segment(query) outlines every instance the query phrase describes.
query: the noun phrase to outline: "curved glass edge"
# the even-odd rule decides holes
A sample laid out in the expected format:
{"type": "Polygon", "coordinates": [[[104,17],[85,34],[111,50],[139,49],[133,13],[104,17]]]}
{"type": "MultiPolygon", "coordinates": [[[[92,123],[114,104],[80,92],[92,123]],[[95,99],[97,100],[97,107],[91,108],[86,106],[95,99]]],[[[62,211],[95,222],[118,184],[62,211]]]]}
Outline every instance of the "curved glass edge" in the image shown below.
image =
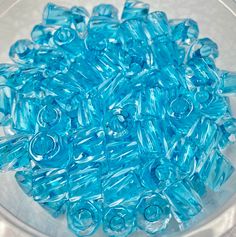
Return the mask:
{"type": "Polygon", "coordinates": [[[228,10],[236,17],[236,0],[217,0],[228,10]]]}

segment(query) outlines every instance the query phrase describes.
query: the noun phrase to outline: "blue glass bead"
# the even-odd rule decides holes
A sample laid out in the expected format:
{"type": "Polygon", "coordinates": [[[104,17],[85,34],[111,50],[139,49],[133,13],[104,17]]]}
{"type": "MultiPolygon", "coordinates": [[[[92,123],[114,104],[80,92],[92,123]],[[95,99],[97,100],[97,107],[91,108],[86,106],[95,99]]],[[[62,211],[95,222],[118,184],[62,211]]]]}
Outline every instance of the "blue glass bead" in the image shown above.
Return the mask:
{"type": "Polygon", "coordinates": [[[11,47],[9,51],[9,56],[13,62],[20,64],[32,64],[34,60],[35,50],[33,42],[27,39],[23,39],[15,42],[11,47]]]}
{"type": "Polygon", "coordinates": [[[193,43],[188,53],[188,59],[194,58],[197,57],[203,58],[210,57],[214,58],[214,59],[218,57],[219,53],[217,44],[210,39],[208,38],[202,38],[204,39],[200,39],[193,43]]]}
{"type": "Polygon", "coordinates": [[[69,178],[68,182],[69,188],[69,200],[72,202],[78,201],[81,199],[90,201],[94,201],[98,200],[102,198],[102,188],[101,177],[102,173],[101,172],[101,168],[99,164],[83,165],[79,164],[78,166],[77,164],[75,165],[69,169],[69,178]]]}
{"type": "Polygon", "coordinates": [[[0,170],[2,171],[19,170],[24,169],[30,166],[30,158],[28,152],[29,138],[27,135],[21,134],[23,135],[16,135],[1,137],[0,140],[0,170]]]}
{"type": "Polygon", "coordinates": [[[136,126],[137,136],[139,144],[140,149],[145,152],[155,152],[161,155],[165,154],[167,150],[165,138],[162,133],[160,124],[158,120],[156,119],[146,119],[146,120],[138,122],[137,122],[136,126]]]}
{"type": "MultiPolygon", "coordinates": [[[[148,155],[152,158],[151,159],[149,158],[150,161],[145,164],[142,168],[141,173],[141,180],[142,184],[146,189],[156,191],[162,191],[166,189],[168,187],[182,178],[182,174],[178,168],[166,158],[159,157],[158,155],[154,154],[150,154],[148,155]]],[[[144,158],[147,157],[145,154],[144,158]]]]}
{"type": "Polygon", "coordinates": [[[66,201],[62,200],[63,201],[49,202],[40,203],[40,206],[46,210],[52,217],[57,218],[65,214],[66,210],[66,201]]]}
{"type": "Polygon", "coordinates": [[[67,140],[65,136],[63,137],[54,132],[40,132],[36,134],[35,134],[31,140],[30,143],[29,148],[29,152],[32,158],[40,167],[51,168],[59,168],[66,167],[70,161],[71,155],[71,145],[67,143],[67,140]]]}
{"type": "Polygon", "coordinates": [[[65,26],[61,27],[55,32],[53,37],[54,41],[55,44],[60,47],[64,50],[67,51],[73,55],[76,55],[83,54],[84,48],[84,43],[79,37],[76,31],[73,29],[69,27],[63,27],[65,26]]]}
{"type": "Polygon", "coordinates": [[[66,8],[55,4],[53,3],[48,3],[45,7],[43,11],[42,18],[43,24],[48,25],[62,26],[67,26],[71,24],[71,18],[69,9],[66,8]]]}
{"type": "Polygon", "coordinates": [[[138,179],[138,178],[134,172],[130,171],[130,168],[126,168],[128,169],[123,169],[112,174],[108,174],[106,178],[103,182],[103,191],[104,203],[109,206],[112,207],[120,204],[124,205],[135,206],[141,194],[142,188],[138,179]]]}
{"type": "Polygon", "coordinates": [[[37,115],[39,108],[39,103],[37,99],[31,99],[23,98],[19,95],[12,108],[12,112],[13,128],[18,131],[27,132],[31,134],[35,133],[35,128],[37,119],[37,115]]]}
{"type": "Polygon", "coordinates": [[[204,182],[202,181],[198,173],[195,173],[190,179],[189,181],[191,184],[193,188],[198,194],[201,197],[203,197],[206,193],[207,192],[206,189],[204,182]]]}
{"type": "Polygon", "coordinates": [[[149,9],[150,8],[149,4],[145,3],[141,1],[131,0],[126,0],[122,14],[122,20],[125,20],[139,18],[144,18],[148,15],[149,9]]]}
{"type": "Polygon", "coordinates": [[[76,30],[80,38],[84,39],[87,35],[87,23],[89,16],[89,14],[87,10],[83,7],[82,7],[75,6],[70,9],[72,16],[72,24],[76,30]]]}
{"type": "Polygon", "coordinates": [[[54,130],[55,131],[59,134],[65,134],[71,127],[71,121],[69,117],[59,108],[59,106],[51,104],[52,105],[46,105],[42,107],[39,111],[37,118],[37,121],[40,127],[44,129],[50,130],[54,130]]]}
{"type": "Polygon", "coordinates": [[[225,183],[226,183],[234,171],[234,167],[232,165],[223,155],[216,151],[211,154],[204,164],[199,173],[199,174],[201,178],[208,187],[214,191],[219,191],[220,187],[225,183]]]}
{"type": "Polygon", "coordinates": [[[93,9],[92,16],[102,16],[109,17],[114,19],[118,19],[118,9],[112,5],[110,4],[100,4],[96,6],[93,9]]]}
{"type": "Polygon", "coordinates": [[[223,72],[222,78],[223,84],[221,88],[221,91],[220,91],[222,95],[226,96],[235,95],[236,89],[236,73],[234,72],[225,72],[224,74],[223,72]]]}
{"type": "Polygon", "coordinates": [[[181,223],[184,223],[189,221],[202,211],[202,205],[201,200],[199,196],[196,191],[194,191],[190,184],[186,181],[180,181],[176,183],[175,183],[170,186],[165,190],[165,194],[169,201],[171,205],[171,208],[177,221],[181,223]]]}
{"type": "Polygon", "coordinates": [[[69,207],[68,205],[67,216],[68,227],[75,235],[80,236],[88,236],[93,234],[98,228],[100,224],[101,220],[101,214],[99,208],[96,204],[96,203],[81,200],[81,201],[76,202],[74,203],[70,203],[69,207]]]}
{"type": "Polygon", "coordinates": [[[134,169],[138,169],[140,164],[141,164],[141,160],[139,159],[139,155],[138,146],[136,141],[114,141],[116,142],[111,142],[107,144],[106,145],[106,151],[109,168],[112,171],[118,171],[121,169],[131,168],[134,169]]]}
{"type": "Polygon", "coordinates": [[[132,233],[134,229],[135,221],[134,215],[132,209],[127,208],[122,206],[117,206],[115,207],[110,209],[106,209],[104,210],[103,223],[103,228],[104,232],[110,236],[119,237],[125,237],[132,233]]]}
{"type": "Polygon", "coordinates": [[[31,196],[32,196],[32,185],[33,187],[32,180],[32,170],[28,170],[30,171],[17,171],[15,174],[15,178],[17,182],[17,183],[26,195],[31,196]]]}
{"type": "Polygon", "coordinates": [[[171,28],[172,36],[173,40],[177,42],[179,44],[187,45],[191,45],[194,41],[198,39],[199,34],[199,30],[197,22],[191,19],[180,19],[182,20],[176,19],[174,19],[169,21],[171,28]]]}
{"type": "Polygon", "coordinates": [[[31,32],[31,37],[34,43],[41,45],[49,45],[54,33],[56,29],[55,27],[43,25],[44,24],[38,24],[40,25],[35,25],[32,31],[31,32]]]}
{"type": "Polygon", "coordinates": [[[171,218],[171,215],[170,206],[166,199],[161,195],[157,193],[147,193],[142,196],[142,197],[139,202],[139,203],[136,208],[136,212],[137,226],[149,234],[154,234],[162,231],[166,229],[168,225],[171,218]]]}
{"type": "Polygon", "coordinates": [[[170,35],[170,26],[167,17],[165,13],[161,11],[155,11],[157,12],[153,12],[148,15],[147,20],[146,29],[147,29],[146,33],[147,37],[150,41],[154,40],[156,38],[165,37],[169,37],[170,35]]]}

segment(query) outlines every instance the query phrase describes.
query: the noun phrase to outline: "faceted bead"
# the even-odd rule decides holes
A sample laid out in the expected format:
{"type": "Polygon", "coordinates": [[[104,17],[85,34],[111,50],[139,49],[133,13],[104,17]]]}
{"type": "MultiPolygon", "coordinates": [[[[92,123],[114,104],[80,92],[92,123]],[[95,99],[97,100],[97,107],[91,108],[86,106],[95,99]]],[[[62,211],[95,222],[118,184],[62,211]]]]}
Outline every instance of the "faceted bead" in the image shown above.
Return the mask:
{"type": "Polygon", "coordinates": [[[116,173],[110,175],[108,174],[106,178],[103,182],[103,191],[104,203],[109,206],[112,207],[120,204],[124,205],[135,206],[141,194],[142,188],[139,182],[138,178],[134,172],[130,171],[130,168],[128,168],[116,172],[116,173]]]}
{"type": "Polygon", "coordinates": [[[210,157],[207,159],[199,173],[199,174],[201,178],[208,187],[214,191],[219,191],[220,187],[225,183],[226,183],[234,171],[234,167],[232,165],[222,154],[217,151],[212,153],[210,157]]]}
{"type": "Polygon", "coordinates": [[[48,3],[45,7],[42,16],[43,24],[48,25],[63,26],[67,26],[71,24],[71,20],[70,13],[69,9],[66,8],[52,3],[48,3]]]}
{"type": "Polygon", "coordinates": [[[77,165],[78,164],[75,165],[69,169],[69,178],[68,182],[69,188],[69,200],[72,202],[78,201],[78,200],[82,199],[90,201],[93,201],[101,199],[102,195],[101,182],[101,168],[98,164],[84,165],[81,164],[77,165]]]}
{"type": "Polygon", "coordinates": [[[0,140],[0,170],[2,171],[19,170],[27,168],[30,166],[30,158],[28,152],[29,141],[29,137],[27,135],[21,134],[23,135],[16,135],[1,137],[0,140]]]}
{"type": "Polygon", "coordinates": [[[118,19],[118,9],[112,5],[110,4],[100,4],[96,6],[93,9],[92,16],[102,16],[109,17],[114,19],[118,19]]]}
{"type": "Polygon", "coordinates": [[[196,173],[189,179],[191,180],[189,180],[193,188],[198,194],[201,197],[205,195],[207,191],[206,190],[205,184],[204,183],[201,179],[198,173],[196,173]]]}
{"type": "Polygon", "coordinates": [[[222,76],[223,84],[221,88],[221,89],[220,93],[225,96],[235,95],[236,91],[236,72],[224,72],[222,76]]]}
{"type": "Polygon", "coordinates": [[[149,4],[147,4],[141,1],[131,0],[126,0],[122,14],[122,20],[134,19],[137,18],[144,18],[148,15],[149,9],[149,4]]]}
{"type": "Polygon", "coordinates": [[[135,221],[134,215],[132,209],[127,208],[122,206],[117,206],[110,209],[106,209],[104,210],[103,223],[103,228],[104,232],[110,236],[125,237],[132,233],[133,229],[134,229],[135,221]]]}
{"type": "Polygon", "coordinates": [[[77,202],[69,204],[67,212],[67,217],[68,227],[75,235],[80,236],[88,236],[93,234],[98,228],[100,224],[101,220],[101,214],[99,208],[96,203],[82,200],[77,202]]]}
{"type": "Polygon", "coordinates": [[[71,151],[71,145],[67,143],[67,141],[66,137],[61,136],[54,132],[40,132],[36,134],[35,134],[33,138],[31,139],[29,147],[29,151],[32,158],[37,164],[41,167],[59,168],[66,167],[70,161],[72,149],[71,151]]]}
{"type": "Polygon", "coordinates": [[[147,25],[146,23],[147,32],[146,30],[147,37],[150,41],[154,40],[156,38],[162,37],[166,37],[170,36],[170,26],[167,17],[165,13],[160,11],[156,11],[149,14],[147,18],[147,25]]]}
{"type": "Polygon", "coordinates": [[[171,208],[178,222],[183,223],[190,221],[192,219],[198,214],[202,211],[202,205],[201,200],[199,196],[196,191],[194,191],[190,184],[186,181],[185,180],[174,183],[165,190],[165,194],[169,201],[172,207],[171,208]]]}
{"type": "Polygon", "coordinates": [[[40,25],[35,25],[32,31],[31,32],[31,37],[34,43],[41,45],[49,45],[54,33],[56,29],[55,27],[43,25],[44,24],[38,24],[40,25]]]}
{"type": "Polygon", "coordinates": [[[32,64],[34,60],[35,50],[34,45],[32,41],[26,39],[22,39],[15,42],[11,47],[9,52],[9,56],[13,62],[20,64],[32,64]]]}
{"type": "Polygon", "coordinates": [[[182,174],[178,168],[166,158],[162,158],[156,155],[157,154],[152,154],[152,159],[143,166],[141,172],[141,181],[143,186],[150,190],[157,191],[162,191],[166,189],[168,187],[182,178],[182,174]]]}
{"type": "Polygon", "coordinates": [[[17,182],[17,183],[26,195],[31,196],[32,196],[32,186],[33,188],[32,180],[33,182],[32,177],[32,170],[26,171],[17,171],[15,174],[15,178],[17,182]]]}
{"type": "Polygon", "coordinates": [[[54,34],[54,42],[57,46],[70,53],[73,55],[78,55],[83,54],[84,48],[84,43],[79,37],[76,31],[73,29],[69,27],[60,27],[54,34]]]}
{"type": "Polygon", "coordinates": [[[182,20],[176,19],[174,19],[169,21],[171,27],[172,35],[173,40],[177,42],[179,44],[187,45],[191,45],[194,41],[198,39],[199,34],[199,30],[197,22],[191,19],[180,19],[182,20]]]}
{"type": "Polygon", "coordinates": [[[161,195],[157,193],[147,193],[142,196],[142,197],[139,202],[139,203],[136,208],[137,212],[136,214],[137,222],[137,226],[149,234],[154,234],[162,231],[167,228],[168,225],[171,218],[171,215],[170,206],[166,199],[161,195]]]}
{"type": "Polygon", "coordinates": [[[200,39],[193,43],[189,51],[188,55],[188,59],[200,57],[201,58],[211,57],[215,59],[216,58],[218,57],[219,53],[217,44],[210,39],[208,38],[202,38],[204,39],[200,39]]]}
{"type": "Polygon", "coordinates": [[[66,210],[66,203],[67,205],[66,201],[62,200],[60,201],[52,202],[48,202],[40,203],[40,206],[46,210],[52,217],[57,218],[65,214],[66,210]]]}
{"type": "Polygon", "coordinates": [[[138,146],[136,141],[115,141],[107,144],[106,147],[107,158],[109,166],[110,171],[118,171],[121,169],[131,168],[134,169],[138,168],[141,163],[141,161],[139,158],[138,146]]]}

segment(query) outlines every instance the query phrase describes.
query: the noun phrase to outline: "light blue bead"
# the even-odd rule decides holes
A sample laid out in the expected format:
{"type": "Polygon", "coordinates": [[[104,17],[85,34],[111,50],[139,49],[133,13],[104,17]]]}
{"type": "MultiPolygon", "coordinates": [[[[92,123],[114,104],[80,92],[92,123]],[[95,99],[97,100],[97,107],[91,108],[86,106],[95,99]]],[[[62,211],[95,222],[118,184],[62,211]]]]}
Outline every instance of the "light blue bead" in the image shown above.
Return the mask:
{"type": "Polygon", "coordinates": [[[147,193],[142,196],[142,197],[139,202],[138,206],[136,208],[136,212],[137,226],[149,234],[154,234],[162,231],[166,229],[171,219],[172,214],[171,216],[170,206],[166,199],[161,195],[157,193],[147,193]]]}
{"type": "Polygon", "coordinates": [[[169,201],[172,207],[171,208],[174,213],[176,220],[180,223],[184,223],[189,221],[202,211],[202,205],[201,200],[199,196],[196,191],[194,191],[190,184],[186,181],[180,181],[176,183],[175,183],[170,186],[165,190],[165,194],[169,201]]]}
{"type": "Polygon", "coordinates": [[[194,189],[198,194],[201,198],[202,197],[206,194],[207,191],[204,183],[201,179],[198,173],[196,173],[189,179],[191,180],[189,180],[191,184],[194,189]]]}
{"type": "Polygon", "coordinates": [[[20,64],[26,65],[28,64],[32,64],[34,61],[35,50],[33,42],[27,39],[23,39],[15,42],[11,47],[9,51],[9,56],[13,62],[20,64]]]}
{"type": "Polygon", "coordinates": [[[118,19],[118,9],[112,5],[110,4],[100,4],[96,6],[93,9],[92,16],[103,16],[112,18],[117,19],[118,19]]]}
{"type": "Polygon", "coordinates": [[[81,201],[73,203],[72,203],[68,206],[67,215],[68,228],[77,236],[89,236],[93,234],[98,228],[100,224],[101,220],[101,214],[99,208],[96,204],[96,203],[81,200],[81,201]]]}
{"type": "Polygon", "coordinates": [[[71,145],[67,143],[67,140],[65,136],[63,137],[54,132],[40,132],[36,134],[35,134],[31,140],[30,143],[29,148],[29,152],[32,158],[40,167],[51,168],[59,168],[66,167],[70,161],[71,157],[71,145]]]}
{"type": "Polygon", "coordinates": [[[223,87],[222,85],[221,90],[220,92],[225,96],[235,95],[236,89],[236,73],[234,72],[226,72],[222,74],[223,87]]]}
{"type": "Polygon", "coordinates": [[[102,186],[101,179],[102,177],[101,168],[99,164],[84,165],[80,164],[79,165],[75,165],[69,169],[69,178],[68,182],[69,188],[69,200],[72,202],[78,201],[82,199],[90,201],[94,201],[98,200],[102,198],[102,186]]]}
{"type": "Polygon", "coordinates": [[[193,43],[193,44],[190,49],[188,55],[188,59],[200,57],[201,58],[205,58],[210,57],[214,58],[214,59],[218,57],[219,53],[217,44],[210,39],[208,38],[202,38],[193,43]]]}
{"type": "Polygon", "coordinates": [[[71,20],[70,13],[69,9],[66,8],[55,4],[53,3],[48,3],[45,7],[43,11],[42,18],[43,24],[48,25],[53,25],[58,26],[65,25],[67,26],[71,24],[71,20]]]}
{"type": "Polygon", "coordinates": [[[127,208],[122,206],[117,206],[115,207],[110,209],[106,209],[104,210],[103,223],[103,229],[106,234],[110,236],[119,237],[125,237],[132,233],[134,229],[135,224],[135,220],[134,215],[132,209],[127,208]]]}
{"type": "Polygon", "coordinates": [[[57,46],[70,53],[73,55],[78,55],[83,54],[84,50],[84,43],[79,37],[76,31],[73,29],[72,28],[63,26],[64,27],[60,27],[54,34],[54,42],[57,46]]]}
{"type": "Polygon", "coordinates": [[[32,185],[33,187],[32,180],[32,170],[28,170],[30,171],[17,171],[15,174],[15,178],[17,182],[17,183],[26,195],[31,196],[32,196],[32,185]]]}
{"type": "Polygon", "coordinates": [[[41,24],[37,25],[36,24],[31,32],[31,37],[34,43],[41,45],[49,45],[54,33],[56,29],[56,28],[52,26],[48,26],[41,24]]]}
{"type": "Polygon", "coordinates": [[[178,20],[180,19],[174,19],[169,21],[171,27],[172,35],[173,40],[177,42],[179,44],[187,45],[191,45],[194,41],[198,39],[199,34],[199,30],[197,22],[191,19],[184,19],[178,20]]]}
{"type": "Polygon", "coordinates": [[[65,214],[66,210],[66,201],[62,200],[61,201],[51,202],[40,203],[40,206],[46,210],[52,217],[57,218],[58,218],[65,214]]]}
{"type": "Polygon", "coordinates": [[[208,187],[214,191],[219,191],[220,187],[225,183],[226,183],[234,171],[234,167],[232,165],[221,153],[216,151],[212,153],[208,159],[207,159],[199,173],[199,174],[201,178],[208,187]]]}
{"type": "Polygon", "coordinates": [[[118,205],[123,205],[136,206],[137,202],[140,197],[142,189],[142,188],[139,182],[138,178],[134,172],[130,171],[130,167],[116,172],[112,174],[108,174],[106,178],[104,179],[103,184],[103,191],[104,203],[109,206],[112,207],[118,205]]]}
{"type": "Polygon", "coordinates": [[[0,170],[2,171],[19,170],[24,169],[30,167],[30,158],[28,152],[29,141],[29,137],[28,136],[23,134],[15,135],[3,137],[0,138],[0,170]]]}
{"type": "Polygon", "coordinates": [[[135,169],[139,169],[140,164],[141,166],[141,161],[139,157],[139,153],[138,146],[136,141],[115,141],[107,144],[106,147],[107,158],[110,171],[114,171],[116,172],[121,170],[119,169],[124,169],[128,168],[135,169]]]}
{"type": "Polygon", "coordinates": [[[148,14],[150,5],[141,1],[131,0],[126,0],[122,14],[122,20],[125,20],[139,18],[145,18],[148,14]]]}

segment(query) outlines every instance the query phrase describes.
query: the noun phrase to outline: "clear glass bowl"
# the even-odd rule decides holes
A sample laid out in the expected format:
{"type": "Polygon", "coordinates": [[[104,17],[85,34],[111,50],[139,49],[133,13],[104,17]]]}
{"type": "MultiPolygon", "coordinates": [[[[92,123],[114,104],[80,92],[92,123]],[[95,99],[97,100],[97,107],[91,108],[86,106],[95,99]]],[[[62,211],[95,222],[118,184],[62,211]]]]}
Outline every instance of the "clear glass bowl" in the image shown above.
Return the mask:
{"type": "MultiPolygon", "coordinates": [[[[223,69],[236,71],[236,0],[174,0],[146,0],[146,2],[151,4],[152,10],[162,10],[166,12],[170,18],[193,18],[198,22],[201,32],[201,37],[210,37],[218,43],[221,55],[217,62],[218,66],[223,69]]],[[[16,183],[14,177],[14,173],[8,173],[6,174],[0,174],[0,216],[2,216],[2,221],[0,218],[0,236],[5,237],[38,236],[61,237],[69,237],[74,235],[67,229],[65,219],[53,219],[40,207],[29,198],[25,196],[16,183]]],[[[164,236],[218,237],[222,235],[232,228],[236,223],[236,173],[219,193],[210,195],[204,200],[206,208],[204,213],[200,214],[191,226],[191,228],[182,233],[176,233],[174,229],[164,236]]],[[[35,24],[40,22],[42,10],[48,0],[0,0],[0,62],[8,62],[8,50],[11,44],[16,40],[22,38],[29,38],[31,29],[35,24]]],[[[94,5],[101,3],[108,2],[113,4],[121,10],[124,2],[120,0],[54,0],[55,3],[67,6],[82,5],[91,10],[94,5]]],[[[232,146],[226,152],[228,156],[236,166],[236,146],[232,146]]],[[[233,111],[236,112],[236,100],[231,99],[232,107],[233,111]]],[[[134,237],[144,236],[144,233],[135,233],[134,237]]],[[[101,231],[95,235],[100,237],[104,236],[101,231]]]]}

